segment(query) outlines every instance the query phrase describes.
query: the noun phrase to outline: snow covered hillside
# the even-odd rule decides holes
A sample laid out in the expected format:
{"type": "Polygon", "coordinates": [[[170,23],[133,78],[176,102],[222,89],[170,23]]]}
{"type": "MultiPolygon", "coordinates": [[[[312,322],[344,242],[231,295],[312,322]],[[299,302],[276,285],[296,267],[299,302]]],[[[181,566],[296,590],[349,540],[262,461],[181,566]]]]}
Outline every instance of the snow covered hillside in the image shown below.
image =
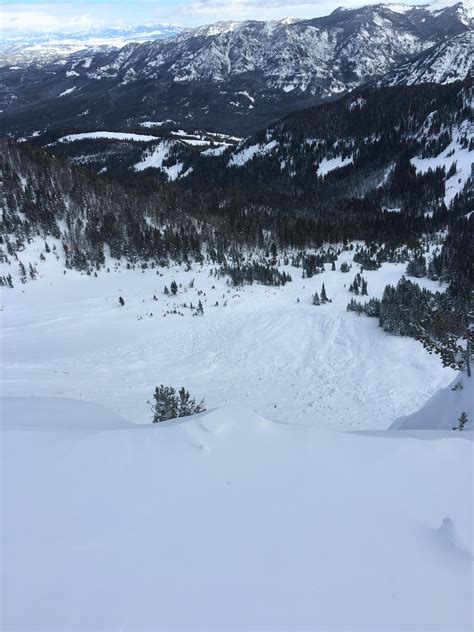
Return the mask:
{"type": "MultiPolygon", "coordinates": [[[[294,279],[283,287],[250,286],[231,287],[225,276],[215,277],[214,266],[194,264],[188,272],[179,266],[159,269],[129,270],[110,261],[97,277],[66,270],[53,249],[41,262],[42,242],[31,243],[21,254],[23,262],[33,261],[38,271],[38,280],[23,285],[14,279],[15,288],[3,291],[2,332],[2,393],[10,395],[72,397],[98,403],[136,422],[150,423],[151,412],[147,403],[158,384],[184,385],[198,397],[205,396],[207,407],[243,405],[272,420],[346,429],[385,429],[398,417],[416,411],[439,389],[453,380],[454,371],[443,368],[438,357],[431,356],[413,339],[389,335],[379,328],[377,321],[345,311],[352,294],[348,291],[355,272],[346,274],[340,271],[342,261],[352,262],[352,251],[342,252],[335,271],[327,270],[309,279],[301,279],[301,268],[283,267],[294,279]],[[317,307],[311,305],[314,292],[320,292],[323,283],[331,303],[317,307]],[[178,285],[177,296],[165,295],[164,290],[174,279],[178,285]],[[194,308],[201,299],[205,311],[203,316],[193,316],[194,308]],[[124,298],[125,306],[119,306],[119,296],[124,298]]],[[[378,271],[364,271],[370,297],[381,297],[387,283],[395,285],[405,271],[405,264],[385,264],[378,271]]],[[[425,278],[416,282],[435,291],[440,284],[425,278]]],[[[14,266],[1,265],[2,274],[14,266]]],[[[48,239],[51,249],[55,241],[48,239]]]]}
{"type": "MultiPolygon", "coordinates": [[[[22,398],[2,400],[2,629],[89,630],[387,630],[468,630],[472,622],[472,506],[469,501],[473,451],[469,433],[453,433],[426,441],[391,433],[387,437],[359,436],[298,425],[289,417],[286,424],[276,424],[245,408],[225,407],[185,420],[145,426],[128,426],[114,413],[75,401],[22,398]]],[[[99,387],[102,368],[89,371],[99,387]]],[[[117,392],[127,387],[117,381],[117,392]]],[[[128,368],[140,372],[135,363],[128,368]]],[[[45,385],[52,375],[44,374],[45,385]]]]}

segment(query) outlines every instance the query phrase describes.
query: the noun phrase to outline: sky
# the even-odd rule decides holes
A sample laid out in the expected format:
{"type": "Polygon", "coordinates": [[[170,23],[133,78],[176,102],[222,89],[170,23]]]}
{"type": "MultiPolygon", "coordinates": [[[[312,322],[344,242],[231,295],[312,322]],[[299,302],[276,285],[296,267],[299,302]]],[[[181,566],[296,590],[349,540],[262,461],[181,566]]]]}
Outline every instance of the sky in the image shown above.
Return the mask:
{"type": "MultiPolygon", "coordinates": [[[[74,2],[63,0],[17,0],[13,3],[6,0],[0,0],[1,28],[4,33],[23,31],[64,31],[95,27],[114,26],[152,22],[170,23],[185,26],[194,26],[222,20],[234,20],[257,19],[261,20],[280,19],[290,16],[304,18],[315,17],[328,14],[336,8],[341,6],[347,8],[380,2],[380,0],[213,0],[118,0],[111,1],[95,0],[78,0],[74,2]]],[[[408,0],[407,4],[424,4],[426,0],[408,0]]]]}

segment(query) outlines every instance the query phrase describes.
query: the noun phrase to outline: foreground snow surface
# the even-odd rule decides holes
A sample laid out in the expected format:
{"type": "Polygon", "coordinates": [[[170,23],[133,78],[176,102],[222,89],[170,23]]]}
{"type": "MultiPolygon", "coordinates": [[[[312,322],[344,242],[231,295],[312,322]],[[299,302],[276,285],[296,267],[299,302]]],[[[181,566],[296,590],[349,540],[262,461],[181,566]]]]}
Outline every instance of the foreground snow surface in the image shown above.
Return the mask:
{"type": "Polygon", "coordinates": [[[3,398],[2,403],[2,629],[85,630],[443,630],[451,632],[472,629],[472,444],[467,438],[473,433],[427,433],[379,432],[377,436],[350,434],[294,424],[278,424],[242,408],[226,407],[183,420],[135,427],[113,412],[84,402],[65,399],[3,398]]]}
{"type": "MultiPolygon", "coordinates": [[[[124,263],[117,271],[110,261],[110,275],[103,271],[96,277],[63,270],[51,251],[42,263],[32,243],[22,254],[22,262],[35,264],[42,278],[22,285],[15,277],[15,288],[2,291],[1,332],[2,364],[1,393],[14,396],[71,397],[100,404],[137,423],[149,423],[152,417],[148,403],[157,384],[183,385],[197,398],[205,397],[208,408],[243,405],[274,421],[303,423],[340,429],[386,429],[398,417],[415,412],[439,389],[448,385],[455,377],[453,370],[443,368],[438,357],[429,355],[416,340],[391,336],[380,329],[376,320],[345,311],[352,294],[347,290],[359,268],[356,264],[347,275],[339,271],[342,260],[352,261],[352,253],[342,253],[335,271],[328,270],[310,279],[301,279],[301,268],[285,267],[294,280],[280,289],[258,285],[230,288],[225,277],[215,278],[213,265],[194,265],[188,272],[177,266],[156,270],[127,270],[124,263]],[[310,302],[315,291],[321,293],[322,282],[332,303],[315,307],[310,302]],[[174,278],[179,286],[177,297],[165,296],[163,290],[174,278]],[[188,306],[202,300],[204,316],[194,316],[188,306]],[[120,307],[118,297],[124,297],[125,305],[120,307]],[[169,313],[175,309],[184,315],[169,313]]],[[[369,297],[381,296],[386,283],[397,284],[406,266],[386,264],[377,272],[363,272],[368,281],[369,297]]],[[[439,285],[423,278],[419,282],[436,291],[439,285]]],[[[14,266],[5,265],[2,274],[15,273],[14,266]]],[[[456,424],[459,415],[454,415],[451,426],[456,424]]]]}

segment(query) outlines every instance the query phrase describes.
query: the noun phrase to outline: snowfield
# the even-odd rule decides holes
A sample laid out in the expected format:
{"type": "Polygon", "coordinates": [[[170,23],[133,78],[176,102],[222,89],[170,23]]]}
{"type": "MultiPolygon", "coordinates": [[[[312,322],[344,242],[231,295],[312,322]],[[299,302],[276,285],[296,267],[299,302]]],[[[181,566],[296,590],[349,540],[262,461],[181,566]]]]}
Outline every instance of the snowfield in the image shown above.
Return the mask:
{"type": "Polygon", "coordinates": [[[349,164],[353,164],[353,156],[349,156],[345,158],[341,156],[337,156],[329,159],[324,157],[319,164],[317,170],[317,174],[322,177],[326,175],[330,172],[343,167],[349,164]]]}
{"type": "MultiPolygon", "coordinates": [[[[380,329],[376,320],[346,312],[347,304],[353,295],[347,290],[359,268],[356,264],[347,275],[339,271],[341,261],[352,261],[352,253],[342,253],[334,273],[327,264],[325,272],[310,279],[301,279],[301,268],[287,267],[294,280],[281,288],[260,286],[230,287],[226,278],[209,275],[215,267],[194,265],[187,273],[179,266],[159,270],[126,270],[123,263],[116,273],[110,261],[111,274],[100,272],[97,278],[62,269],[51,251],[43,264],[32,243],[22,255],[22,262],[34,261],[44,278],[2,291],[2,393],[15,396],[72,397],[98,403],[137,423],[149,423],[152,417],[147,403],[157,384],[185,385],[195,397],[205,396],[208,407],[245,406],[276,422],[295,422],[341,429],[385,429],[399,417],[417,411],[437,390],[450,384],[456,373],[442,367],[439,358],[429,355],[416,340],[391,336],[380,329]],[[310,303],[314,291],[320,293],[323,282],[332,303],[315,307],[310,303]],[[166,297],[162,291],[174,279],[181,286],[176,297],[166,297]],[[195,307],[200,299],[204,305],[204,316],[192,316],[191,302],[195,307]],[[123,308],[118,303],[119,295],[126,300],[123,308]],[[175,309],[184,315],[166,313],[175,309]],[[194,278],[194,289],[187,287],[194,278]]],[[[381,296],[386,283],[395,284],[405,271],[405,265],[386,264],[377,272],[365,272],[370,296],[381,296]]],[[[434,290],[440,287],[436,283],[423,278],[419,282],[434,290]]],[[[3,270],[14,273],[13,266],[3,265],[3,270]]]]}
{"type": "Polygon", "coordinates": [[[92,131],[94,132],[89,132],[70,134],[60,138],[56,142],[60,143],[88,139],[101,139],[122,140],[147,142],[160,140],[160,138],[156,136],[140,134],[109,131],[92,131]]]}
{"type": "Polygon", "coordinates": [[[446,433],[440,438],[420,440],[393,431],[384,438],[333,432],[321,428],[274,423],[244,408],[226,407],[183,420],[131,427],[114,413],[73,400],[56,400],[48,420],[47,410],[54,400],[22,398],[2,401],[2,467],[2,629],[85,630],[421,630],[468,631],[472,622],[472,442],[472,433],[446,433]]]}
{"type": "Polygon", "coordinates": [[[454,128],[453,133],[454,138],[448,146],[436,157],[424,158],[417,157],[410,160],[418,172],[424,173],[431,169],[434,170],[439,167],[444,167],[447,173],[454,163],[456,167],[456,173],[446,180],[446,189],[444,201],[448,207],[456,195],[460,193],[473,173],[474,164],[473,161],[473,154],[469,151],[469,147],[462,147],[459,141],[459,137],[465,132],[469,141],[474,137],[474,124],[466,122],[462,125],[454,128]]]}
{"type": "Polygon", "coordinates": [[[232,156],[228,164],[229,167],[235,166],[240,167],[244,165],[255,157],[258,156],[263,156],[271,152],[277,148],[279,144],[278,141],[273,140],[265,144],[257,144],[246,147],[232,156]]]}

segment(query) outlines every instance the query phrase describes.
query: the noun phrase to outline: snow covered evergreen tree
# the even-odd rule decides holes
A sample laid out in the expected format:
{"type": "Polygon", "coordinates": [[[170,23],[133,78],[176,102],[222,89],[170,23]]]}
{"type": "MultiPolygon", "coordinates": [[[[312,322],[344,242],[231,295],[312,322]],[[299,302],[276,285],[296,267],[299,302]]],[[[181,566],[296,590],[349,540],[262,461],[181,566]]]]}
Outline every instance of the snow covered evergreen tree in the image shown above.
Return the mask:
{"type": "Polygon", "coordinates": [[[199,413],[205,411],[204,398],[198,402],[190,396],[189,392],[182,386],[177,393],[173,387],[160,384],[155,390],[153,397],[155,401],[152,405],[153,413],[153,423],[156,423],[179,417],[183,417],[199,413]]]}

